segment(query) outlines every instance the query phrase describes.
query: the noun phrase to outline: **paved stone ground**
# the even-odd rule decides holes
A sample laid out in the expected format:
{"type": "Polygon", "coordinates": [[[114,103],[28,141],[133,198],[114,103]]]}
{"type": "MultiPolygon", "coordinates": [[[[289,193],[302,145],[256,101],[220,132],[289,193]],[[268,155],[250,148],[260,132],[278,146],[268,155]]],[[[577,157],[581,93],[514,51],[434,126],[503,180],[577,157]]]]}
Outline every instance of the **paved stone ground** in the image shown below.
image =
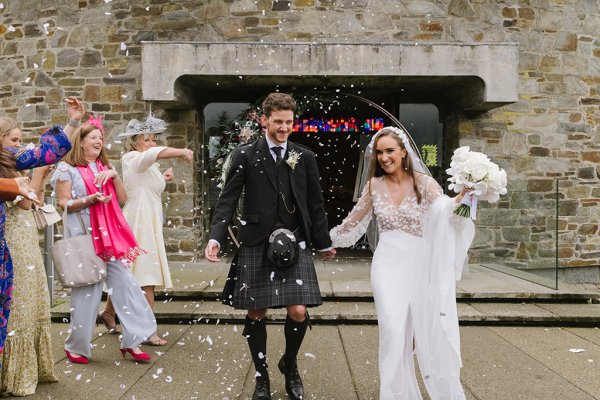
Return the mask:
{"type": "MultiPolygon", "coordinates": [[[[61,382],[40,384],[36,394],[30,399],[221,399],[249,399],[253,389],[253,372],[241,325],[206,324],[192,325],[160,325],[160,332],[170,343],[164,347],[144,347],[153,356],[150,364],[137,364],[130,358],[122,359],[118,351],[119,340],[117,335],[104,334],[98,327],[91,364],[85,366],[72,364],[66,360],[62,348],[68,325],[55,322],[53,329],[55,368],[61,382]]],[[[569,400],[600,399],[600,330],[596,328],[534,328],[461,326],[463,364],[462,378],[468,400],[554,399],[569,400]],[[581,348],[584,352],[570,352],[581,348]]],[[[377,346],[377,326],[339,325],[335,326],[316,326],[308,334],[299,358],[299,367],[304,379],[308,399],[365,400],[378,399],[377,346]]],[[[287,399],[282,375],[275,368],[284,346],[282,325],[268,325],[269,344],[268,353],[274,399],[287,399]]]]}
{"type": "MultiPolygon", "coordinates": [[[[72,365],[62,351],[68,325],[60,322],[53,324],[56,371],[62,381],[51,384],[40,384],[32,399],[220,399],[249,399],[253,389],[253,371],[241,325],[214,323],[217,317],[235,319],[236,315],[228,306],[225,311],[213,298],[220,293],[228,265],[224,262],[219,264],[198,263],[171,267],[176,287],[157,303],[156,318],[182,323],[159,326],[160,334],[170,342],[166,347],[145,347],[152,356],[150,364],[137,364],[129,358],[123,360],[118,351],[118,336],[105,334],[99,327],[94,342],[94,354],[90,366],[72,365]],[[202,323],[189,324],[199,316],[203,316],[202,323]],[[203,322],[211,315],[209,325],[203,322]]],[[[468,400],[559,399],[600,399],[600,328],[580,328],[482,326],[461,326],[463,364],[462,378],[468,400]]],[[[375,319],[370,289],[368,263],[363,260],[341,260],[334,262],[316,261],[322,293],[328,300],[320,309],[332,322],[328,325],[316,325],[308,334],[298,359],[309,399],[361,400],[378,399],[377,325],[343,325],[344,321],[334,319],[337,314],[365,321],[375,319]]],[[[462,322],[483,318],[501,323],[509,317],[524,320],[565,318],[588,319],[593,323],[599,319],[593,317],[600,305],[587,303],[597,299],[599,292],[582,287],[564,286],[558,291],[486,268],[474,266],[457,286],[457,297],[464,302],[458,304],[462,322]],[[532,304],[532,299],[547,301],[579,301],[579,304],[556,303],[532,304]]],[[[286,399],[283,378],[275,368],[284,346],[282,324],[269,324],[269,343],[268,354],[274,399],[286,399]]],[[[69,291],[56,286],[56,307],[52,312],[59,321],[68,314],[69,291]]],[[[271,314],[276,318],[282,317],[275,311],[271,314]]]]}

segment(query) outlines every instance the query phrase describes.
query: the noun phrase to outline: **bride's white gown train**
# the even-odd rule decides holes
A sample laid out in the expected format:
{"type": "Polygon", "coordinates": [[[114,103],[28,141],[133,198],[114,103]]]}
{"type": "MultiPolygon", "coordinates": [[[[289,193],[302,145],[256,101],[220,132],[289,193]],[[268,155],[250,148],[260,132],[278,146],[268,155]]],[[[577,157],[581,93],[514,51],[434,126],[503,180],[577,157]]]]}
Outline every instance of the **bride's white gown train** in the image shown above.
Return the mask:
{"type": "Polygon", "coordinates": [[[416,183],[422,196],[421,204],[412,196],[404,198],[400,204],[394,204],[388,191],[384,177],[373,178],[366,187],[358,203],[341,225],[330,231],[334,247],[347,247],[354,243],[365,233],[374,213],[380,235],[372,263],[371,280],[379,327],[379,352],[380,400],[417,400],[422,398],[418,385],[413,360],[413,339],[422,377],[429,395],[434,400],[460,400],[465,398],[460,379],[461,358],[455,295],[455,279],[459,278],[466,254],[474,235],[474,226],[470,220],[453,215],[454,200],[447,197],[433,178],[422,174],[416,183]]]}

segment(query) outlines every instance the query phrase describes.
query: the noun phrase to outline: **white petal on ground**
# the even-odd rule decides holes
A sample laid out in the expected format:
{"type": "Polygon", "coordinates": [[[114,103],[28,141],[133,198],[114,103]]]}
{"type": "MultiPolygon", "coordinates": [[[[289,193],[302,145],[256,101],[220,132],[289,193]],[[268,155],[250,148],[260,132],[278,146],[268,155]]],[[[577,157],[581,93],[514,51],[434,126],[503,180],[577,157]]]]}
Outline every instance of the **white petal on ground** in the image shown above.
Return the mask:
{"type": "Polygon", "coordinates": [[[587,351],[584,349],[572,348],[568,350],[570,351],[568,352],[577,353],[581,353],[587,351]]]}

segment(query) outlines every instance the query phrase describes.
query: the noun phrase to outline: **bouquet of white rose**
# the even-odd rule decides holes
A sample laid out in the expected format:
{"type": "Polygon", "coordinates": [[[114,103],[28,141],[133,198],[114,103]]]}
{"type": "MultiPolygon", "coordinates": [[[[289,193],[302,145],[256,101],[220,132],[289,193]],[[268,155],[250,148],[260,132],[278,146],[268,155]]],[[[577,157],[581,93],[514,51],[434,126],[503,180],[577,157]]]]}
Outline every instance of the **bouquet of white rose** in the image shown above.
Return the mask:
{"type": "Polygon", "coordinates": [[[507,193],[507,179],[506,172],[488,158],[485,154],[471,151],[468,146],[464,146],[455,150],[450,164],[450,168],[446,171],[450,177],[447,181],[450,181],[449,189],[459,194],[465,187],[469,190],[462,200],[460,205],[455,209],[454,213],[464,217],[469,217],[476,219],[477,204],[478,200],[487,201],[491,203],[495,203],[499,200],[499,196],[507,193]]]}

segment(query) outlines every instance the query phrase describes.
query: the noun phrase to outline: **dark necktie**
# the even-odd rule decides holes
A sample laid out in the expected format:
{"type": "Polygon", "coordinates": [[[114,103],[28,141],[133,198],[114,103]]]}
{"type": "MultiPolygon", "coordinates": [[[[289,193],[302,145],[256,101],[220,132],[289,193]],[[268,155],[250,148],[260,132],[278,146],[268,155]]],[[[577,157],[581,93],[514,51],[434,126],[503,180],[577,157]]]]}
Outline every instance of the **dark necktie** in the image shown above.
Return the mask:
{"type": "Polygon", "coordinates": [[[282,159],[282,155],[281,155],[283,148],[279,146],[275,146],[271,148],[274,152],[276,156],[276,163],[278,164],[280,163],[282,159]]]}

